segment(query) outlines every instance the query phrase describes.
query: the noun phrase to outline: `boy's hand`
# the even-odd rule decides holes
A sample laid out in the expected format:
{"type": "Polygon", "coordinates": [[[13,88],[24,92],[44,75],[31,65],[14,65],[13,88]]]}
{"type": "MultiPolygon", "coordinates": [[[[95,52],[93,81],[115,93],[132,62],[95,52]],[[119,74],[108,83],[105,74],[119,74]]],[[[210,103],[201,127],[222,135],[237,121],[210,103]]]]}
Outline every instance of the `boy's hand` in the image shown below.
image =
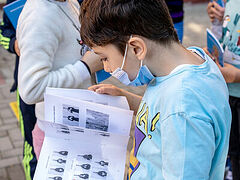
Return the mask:
{"type": "Polygon", "coordinates": [[[101,60],[100,56],[99,56],[93,52],[91,51],[87,51],[83,57],[82,60],[83,61],[89,66],[91,73],[94,73],[102,69],[103,69],[103,64],[101,60]]]}
{"type": "Polygon", "coordinates": [[[129,92],[123,89],[121,89],[117,87],[110,84],[99,84],[89,87],[88,89],[96,92],[100,94],[106,94],[114,96],[125,96],[127,99],[131,110],[133,110],[135,115],[137,114],[138,108],[142,99],[142,97],[135,94],[129,92]]]}
{"type": "Polygon", "coordinates": [[[240,69],[239,69],[232,65],[227,63],[224,63],[224,67],[222,67],[217,61],[216,63],[220,70],[224,78],[227,83],[240,83],[240,69]]]}
{"type": "Polygon", "coordinates": [[[123,90],[113,85],[109,84],[97,84],[99,85],[94,85],[88,88],[88,89],[96,92],[100,94],[106,94],[114,96],[124,96],[123,90]]]}
{"type": "Polygon", "coordinates": [[[14,45],[14,49],[17,55],[20,56],[20,51],[18,46],[18,42],[19,41],[15,40],[14,45]]]}
{"type": "Polygon", "coordinates": [[[207,8],[207,12],[210,18],[210,21],[213,22],[215,18],[216,19],[219,19],[217,20],[222,21],[224,16],[225,8],[221,7],[219,4],[214,1],[215,2],[209,2],[207,8]]]}

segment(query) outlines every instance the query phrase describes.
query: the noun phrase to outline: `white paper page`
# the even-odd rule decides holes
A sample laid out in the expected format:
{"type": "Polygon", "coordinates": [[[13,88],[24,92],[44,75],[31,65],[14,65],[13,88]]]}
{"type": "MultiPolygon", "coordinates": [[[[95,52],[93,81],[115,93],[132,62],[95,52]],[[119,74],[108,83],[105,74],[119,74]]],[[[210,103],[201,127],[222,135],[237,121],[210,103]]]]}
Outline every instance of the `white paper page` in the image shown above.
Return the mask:
{"type": "Polygon", "coordinates": [[[45,120],[52,122],[73,126],[77,126],[96,130],[110,132],[120,134],[128,136],[130,132],[130,129],[133,115],[133,111],[127,110],[95,103],[73,99],[46,94],[45,95],[45,120]]]}
{"type": "Polygon", "coordinates": [[[68,139],[75,140],[79,142],[88,142],[92,144],[110,145],[119,146],[127,148],[128,140],[129,140],[129,136],[125,136],[118,134],[93,130],[79,127],[63,125],[64,124],[59,124],[51,122],[39,120],[38,123],[41,123],[41,128],[42,126],[46,137],[51,137],[61,139],[68,139]]]}
{"type": "Polygon", "coordinates": [[[120,96],[114,96],[99,94],[92,91],[80,89],[71,89],[57,88],[53,88],[47,87],[46,90],[46,94],[49,94],[62,97],[67,97],[86,101],[93,102],[100,104],[112,106],[120,108],[130,110],[126,97],[120,96]]]}
{"type": "Polygon", "coordinates": [[[84,179],[99,180],[122,180],[124,176],[125,163],[126,155],[126,147],[125,149],[118,146],[104,146],[97,144],[78,143],[78,141],[74,140],[64,139],[49,137],[45,137],[40,157],[38,163],[34,178],[34,180],[80,180],[84,179]]]}

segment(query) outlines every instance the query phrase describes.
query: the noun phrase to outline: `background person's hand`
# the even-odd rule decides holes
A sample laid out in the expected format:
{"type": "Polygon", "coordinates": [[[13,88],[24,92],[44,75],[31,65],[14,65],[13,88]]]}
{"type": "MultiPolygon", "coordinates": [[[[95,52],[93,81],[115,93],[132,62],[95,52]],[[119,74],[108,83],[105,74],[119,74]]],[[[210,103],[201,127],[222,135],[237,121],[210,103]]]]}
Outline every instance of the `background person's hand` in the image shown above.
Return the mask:
{"type": "Polygon", "coordinates": [[[100,56],[91,51],[87,51],[83,57],[82,60],[83,61],[89,66],[91,73],[94,73],[98,71],[103,69],[103,64],[101,60],[100,56]]]}
{"type": "Polygon", "coordinates": [[[232,65],[227,63],[224,63],[224,67],[222,67],[219,63],[219,62],[215,57],[211,55],[209,51],[208,52],[207,47],[203,48],[203,49],[208,56],[213,59],[220,70],[224,78],[227,83],[240,83],[240,69],[239,69],[232,65]]]}
{"type": "Polygon", "coordinates": [[[15,40],[14,45],[14,49],[17,55],[20,56],[20,50],[18,46],[18,42],[19,41],[15,40]]]}
{"type": "Polygon", "coordinates": [[[240,69],[239,69],[232,65],[227,63],[224,63],[224,67],[221,66],[218,62],[217,60],[216,63],[220,70],[224,78],[227,83],[240,83],[240,69]]]}
{"type": "Polygon", "coordinates": [[[221,7],[219,4],[214,1],[213,2],[209,2],[207,7],[207,11],[209,18],[210,16],[210,20],[212,23],[215,19],[219,19],[217,20],[222,21],[224,16],[225,8],[221,7]]]}
{"type": "Polygon", "coordinates": [[[206,54],[215,62],[216,62],[216,60],[214,56],[208,51],[207,47],[204,47],[203,49],[206,54]]]}

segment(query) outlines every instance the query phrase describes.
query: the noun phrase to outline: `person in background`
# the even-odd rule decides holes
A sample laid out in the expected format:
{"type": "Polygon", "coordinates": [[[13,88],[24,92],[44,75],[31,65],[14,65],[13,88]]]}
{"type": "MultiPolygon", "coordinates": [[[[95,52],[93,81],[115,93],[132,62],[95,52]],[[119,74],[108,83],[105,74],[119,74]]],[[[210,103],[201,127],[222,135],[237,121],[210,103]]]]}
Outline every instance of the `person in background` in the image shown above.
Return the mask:
{"type": "MultiPolygon", "coordinates": [[[[7,14],[3,13],[3,20],[0,25],[0,45],[11,53],[16,54],[16,57],[14,73],[14,83],[11,88],[10,92],[14,92],[17,91],[17,104],[18,102],[19,115],[21,131],[24,139],[23,152],[23,165],[25,173],[25,176],[27,180],[33,179],[34,173],[36,168],[37,162],[36,156],[34,152],[32,136],[32,132],[36,122],[35,110],[35,106],[34,104],[30,105],[26,104],[19,95],[18,91],[17,90],[18,84],[17,76],[18,76],[19,57],[20,53],[17,42],[16,37],[16,32],[10,21],[6,15],[7,14]]],[[[6,4],[10,4],[16,0],[7,0],[6,4]]]]}
{"type": "MultiPolygon", "coordinates": [[[[208,14],[210,18],[211,24],[211,30],[212,32],[219,41],[222,36],[222,25],[223,17],[225,9],[225,5],[224,7],[222,7],[218,4],[216,0],[213,1],[208,3],[207,11],[209,12],[208,14]]],[[[226,0],[222,1],[225,2],[225,1],[226,0]]]]}
{"type": "Polygon", "coordinates": [[[239,10],[240,8],[240,4],[238,0],[226,0],[225,8],[223,8],[215,2],[209,2],[207,9],[207,11],[211,21],[217,19],[221,22],[221,26],[216,33],[221,35],[219,39],[223,46],[224,52],[224,67],[221,67],[216,59],[216,62],[224,77],[228,85],[230,97],[229,101],[232,113],[232,121],[230,138],[229,153],[230,158],[232,167],[232,172],[233,180],[240,180],[240,14],[239,10]]]}
{"type": "Polygon", "coordinates": [[[39,158],[40,153],[44,138],[44,133],[38,120],[44,120],[44,105],[43,98],[46,87],[65,88],[87,88],[92,84],[90,74],[95,72],[103,68],[98,56],[92,52],[88,51],[85,55],[85,46],[81,43],[80,34],[79,12],[80,6],[80,1],[74,0],[28,0],[25,5],[18,21],[17,32],[17,39],[21,55],[20,58],[18,79],[19,85],[19,92],[24,101],[29,104],[36,104],[35,113],[36,111],[37,122],[33,131],[33,142],[34,148],[37,158],[39,158]]]}
{"type": "Polygon", "coordinates": [[[178,36],[179,39],[181,43],[182,43],[184,32],[184,13],[183,4],[183,0],[165,0],[165,1],[167,5],[171,16],[174,24],[174,26],[177,32],[178,36]]]}
{"type": "Polygon", "coordinates": [[[81,36],[84,43],[93,49],[95,53],[99,54],[103,61],[105,70],[114,74],[121,75],[122,81],[127,85],[137,86],[148,85],[143,98],[111,85],[103,84],[93,86],[88,89],[100,93],[121,96],[126,96],[130,106],[136,115],[135,138],[130,158],[130,165],[127,178],[134,180],[144,180],[148,179],[167,180],[219,180],[223,179],[229,140],[231,121],[231,113],[228,101],[228,93],[227,86],[221,73],[216,65],[208,55],[201,49],[196,47],[184,48],[179,41],[166,5],[164,0],[122,0],[117,1],[105,0],[84,0],[81,9],[81,36]]]}

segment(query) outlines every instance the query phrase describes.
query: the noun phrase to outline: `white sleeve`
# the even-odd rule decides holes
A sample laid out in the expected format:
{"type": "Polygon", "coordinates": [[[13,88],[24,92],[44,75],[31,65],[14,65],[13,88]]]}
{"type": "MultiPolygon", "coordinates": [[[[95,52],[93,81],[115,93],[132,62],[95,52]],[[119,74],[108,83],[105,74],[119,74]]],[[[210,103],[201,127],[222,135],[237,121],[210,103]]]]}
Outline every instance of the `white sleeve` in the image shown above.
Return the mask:
{"type": "Polygon", "coordinates": [[[34,104],[43,100],[43,95],[46,87],[78,88],[87,78],[90,78],[90,75],[86,67],[79,60],[74,64],[69,64],[64,67],[54,71],[52,69],[53,64],[54,56],[56,52],[63,33],[64,27],[58,27],[59,23],[55,23],[59,17],[57,17],[50,19],[46,17],[40,17],[33,19],[26,17],[26,19],[22,18],[23,20],[18,27],[17,37],[21,54],[20,59],[18,77],[19,87],[19,91],[20,95],[25,102],[29,104],[34,104]]]}

